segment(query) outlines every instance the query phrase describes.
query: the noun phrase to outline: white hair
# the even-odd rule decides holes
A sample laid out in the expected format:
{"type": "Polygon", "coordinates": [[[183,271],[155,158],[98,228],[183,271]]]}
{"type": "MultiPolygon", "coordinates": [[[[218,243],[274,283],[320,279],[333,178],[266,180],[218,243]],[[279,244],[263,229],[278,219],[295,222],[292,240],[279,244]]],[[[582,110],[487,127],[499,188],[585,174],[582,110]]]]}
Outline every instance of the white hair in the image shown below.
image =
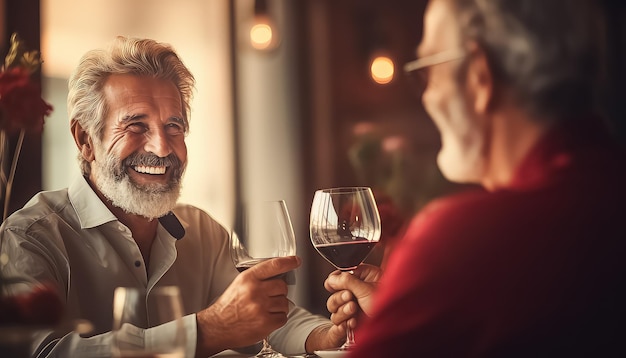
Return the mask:
{"type": "Polygon", "coordinates": [[[596,5],[592,0],[450,0],[456,9],[462,38],[477,42],[485,52],[497,83],[511,89],[518,104],[528,111],[541,117],[560,117],[592,111],[596,104],[597,82],[602,60],[603,35],[600,29],[601,17],[596,5]]]}

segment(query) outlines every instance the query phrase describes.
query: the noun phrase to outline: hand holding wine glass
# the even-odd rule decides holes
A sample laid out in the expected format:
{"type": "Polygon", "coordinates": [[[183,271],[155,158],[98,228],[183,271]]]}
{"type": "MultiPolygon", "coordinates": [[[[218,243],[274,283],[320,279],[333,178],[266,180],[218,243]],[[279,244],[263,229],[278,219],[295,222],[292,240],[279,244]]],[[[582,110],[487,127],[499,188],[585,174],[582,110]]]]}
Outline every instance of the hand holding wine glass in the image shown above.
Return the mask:
{"type": "MultiPolygon", "coordinates": [[[[347,272],[351,272],[358,267],[368,255],[374,246],[380,240],[381,228],[380,218],[371,189],[366,187],[345,187],[319,190],[315,192],[310,215],[310,234],[312,243],[319,253],[339,270],[347,272]]],[[[346,343],[339,349],[346,350],[355,344],[352,330],[348,325],[346,343]]]]}
{"type": "Polygon", "coordinates": [[[324,283],[325,289],[332,294],[327,301],[327,307],[331,314],[331,319],[336,325],[347,321],[353,328],[357,323],[355,315],[359,309],[366,315],[370,315],[373,307],[373,298],[379,281],[382,276],[382,270],[377,266],[366,264],[361,264],[355,269],[353,274],[343,272],[339,270],[331,272],[324,283]],[[350,293],[348,298],[345,294],[346,290],[350,293]]]}
{"type": "MultiPolygon", "coordinates": [[[[284,200],[263,202],[255,204],[248,204],[242,208],[236,216],[236,222],[231,237],[231,256],[237,269],[242,272],[264,261],[277,257],[296,256],[295,236],[285,201],[284,200]]],[[[276,358],[285,357],[273,349],[266,337],[263,341],[263,348],[255,357],[276,358]]]]}

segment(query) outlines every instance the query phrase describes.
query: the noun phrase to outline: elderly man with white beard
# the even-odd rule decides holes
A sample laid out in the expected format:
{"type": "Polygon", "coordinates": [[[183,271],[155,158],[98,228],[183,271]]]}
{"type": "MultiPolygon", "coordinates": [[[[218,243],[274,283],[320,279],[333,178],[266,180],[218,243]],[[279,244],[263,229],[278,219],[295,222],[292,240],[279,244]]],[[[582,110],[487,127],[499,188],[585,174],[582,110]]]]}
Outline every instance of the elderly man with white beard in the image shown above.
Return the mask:
{"type": "MultiPolygon", "coordinates": [[[[267,260],[240,274],[230,259],[227,231],[204,212],[190,205],[177,204],[181,180],[187,161],[185,137],[189,127],[190,102],[195,79],[170,46],[152,40],[118,37],[108,49],[90,51],[82,59],[69,81],[68,109],[71,132],[78,149],[82,175],[67,189],[39,193],[3,223],[0,240],[2,258],[1,275],[12,283],[2,287],[6,294],[15,294],[42,284],[55,288],[64,307],[62,324],[41,332],[31,354],[38,357],[107,357],[112,355],[113,294],[116,287],[135,287],[150,297],[160,286],[179,286],[184,310],[183,320],[187,333],[185,357],[206,357],[227,349],[236,349],[256,344],[268,335],[274,348],[288,354],[298,354],[338,346],[345,340],[345,328],[332,324],[327,318],[313,315],[287,299],[287,284],[279,275],[299,267],[300,259],[296,256],[267,260]],[[72,331],[72,322],[88,320],[94,329],[85,335],[72,331]]],[[[141,349],[173,339],[172,322],[153,322],[153,306],[139,308],[135,324],[123,325],[117,338],[141,349]]]]}
{"type": "Polygon", "coordinates": [[[599,49],[604,40],[598,29],[602,19],[592,0],[430,0],[425,14],[423,37],[417,52],[418,59],[406,65],[407,72],[425,72],[426,84],[421,100],[441,134],[442,147],[436,160],[444,176],[455,182],[482,184],[485,190],[475,190],[435,200],[415,216],[405,236],[390,257],[385,272],[364,264],[352,274],[333,272],[324,284],[332,294],[327,303],[333,323],[356,326],[360,308],[365,314],[356,332],[357,345],[348,357],[625,357],[626,315],[626,227],[624,220],[626,197],[626,157],[597,113],[597,78],[603,58],[599,49]]]}

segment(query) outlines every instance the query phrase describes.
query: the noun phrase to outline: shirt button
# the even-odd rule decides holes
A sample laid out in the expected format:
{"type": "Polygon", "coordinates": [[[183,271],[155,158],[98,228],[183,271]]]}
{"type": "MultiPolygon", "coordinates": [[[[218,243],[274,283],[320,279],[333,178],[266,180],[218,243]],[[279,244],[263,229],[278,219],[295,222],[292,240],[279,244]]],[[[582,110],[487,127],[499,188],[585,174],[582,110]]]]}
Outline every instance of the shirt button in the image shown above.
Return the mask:
{"type": "Polygon", "coordinates": [[[136,260],[134,264],[136,267],[140,267],[141,266],[141,262],[138,260],[137,261],[136,260]]]}

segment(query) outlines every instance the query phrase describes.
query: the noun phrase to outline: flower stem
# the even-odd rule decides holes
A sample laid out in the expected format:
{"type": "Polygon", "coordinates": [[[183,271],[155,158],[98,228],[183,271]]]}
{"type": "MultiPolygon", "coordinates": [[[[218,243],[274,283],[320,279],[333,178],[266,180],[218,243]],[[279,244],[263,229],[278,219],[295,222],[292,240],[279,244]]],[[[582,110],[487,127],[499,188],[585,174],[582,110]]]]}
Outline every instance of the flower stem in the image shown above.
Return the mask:
{"type": "MultiPolygon", "coordinates": [[[[7,181],[7,178],[5,174],[4,166],[4,162],[3,162],[5,154],[5,149],[7,145],[7,136],[5,131],[4,130],[0,130],[0,189],[4,192],[5,185],[7,181]]],[[[0,198],[4,200],[4,195],[0,198]]]]}
{"type": "Polygon", "coordinates": [[[24,139],[25,135],[25,129],[22,129],[19,136],[11,164],[9,175],[6,185],[4,202],[3,219],[2,221],[4,221],[8,215],[9,206],[11,193],[16,170],[24,139]]]}

